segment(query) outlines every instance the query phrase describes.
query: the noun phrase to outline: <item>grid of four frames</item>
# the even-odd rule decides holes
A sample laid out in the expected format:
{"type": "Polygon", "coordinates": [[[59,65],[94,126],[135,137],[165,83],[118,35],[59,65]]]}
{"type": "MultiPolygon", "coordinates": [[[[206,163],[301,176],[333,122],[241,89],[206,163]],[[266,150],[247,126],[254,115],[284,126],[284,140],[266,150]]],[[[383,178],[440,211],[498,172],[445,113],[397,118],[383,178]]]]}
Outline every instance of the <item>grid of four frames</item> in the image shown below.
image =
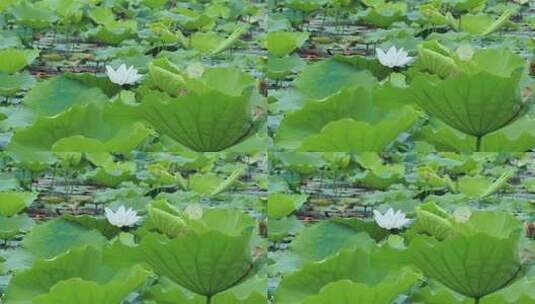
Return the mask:
{"type": "Polygon", "coordinates": [[[527,0],[409,0],[0,0],[0,304],[89,304],[492,304],[535,303],[535,120],[532,108],[535,94],[535,2],[527,0]]]}

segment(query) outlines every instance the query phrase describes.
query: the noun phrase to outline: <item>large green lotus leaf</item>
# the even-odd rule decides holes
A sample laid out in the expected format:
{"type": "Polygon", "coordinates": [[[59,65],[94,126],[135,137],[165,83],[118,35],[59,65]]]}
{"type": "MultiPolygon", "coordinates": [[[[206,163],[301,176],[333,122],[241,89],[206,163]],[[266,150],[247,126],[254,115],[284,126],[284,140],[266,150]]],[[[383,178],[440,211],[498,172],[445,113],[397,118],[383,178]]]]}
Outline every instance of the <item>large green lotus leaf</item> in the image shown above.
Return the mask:
{"type": "Polygon", "coordinates": [[[105,285],[102,285],[96,282],[90,282],[75,278],[59,282],[51,288],[49,293],[35,298],[31,303],[40,304],[69,304],[73,303],[86,304],[92,304],[96,303],[109,304],[121,303],[128,295],[128,294],[141,285],[148,275],[148,273],[138,267],[134,267],[131,275],[123,279],[117,279],[105,285]]]}
{"type": "Polygon", "coordinates": [[[31,268],[17,273],[11,281],[6,291],[6,303],[11,304],[36,303],[46,304],[59,303],[63,304],[71,303],[92,304],[96,303],[111,304],[121,303],[132,291],[143,283],[150,273],[138,266],[119,269],[107,263],[104,259],[101,250],[86,246],[69,251],[53,259],[36,261],[31,268]]]}
{"type": "Polygon", "coordinates": [[[224,42],[224,38],[217,33],[213,31],[206,32],[202,32],[198,31],[191,35],[191,47],[196,50],[202,53],[209,53],[216,49],[218,45],[224,42]]]}
{"type": "Polygon", "coordinates": [[[122,121],[115,119],[116,114],[109,105],[86,104],[72,107],[65,111],[53,117],[41,117],[31,126],[16,131],[7,146],[7,150],[23,157],[26,155],[30,160],[32,153],[53,151],[58,152],[128,152],[134,149],[150,134],[150,130],[139,123],[126,124],[122,121]]]}
{"type": "Polygon", "coordinates": [[[113,20],[103,25],[100,25],[94,29],[88,31],[89,36],[94,40],[104,42],[113,45],[117,45],[125,40],[130,39],[136,37],[137,29],[137,24],[135,20],[119,21],[113,20]]]}
{"type": "Polygon", "coordinates": [[[323,99],[345,87],[358,85],[364,87],[369,87],[377,81],[372,76],[369,71],[350,63],[333,58],[315,63],[306,67],[301,74],[293,83],[296,89],[308,97],[314,99],[323,99]]]}
{"type": "Polygon", "coordinates": [[[375,244],[374,240],[365,232],[356,230],[347,225],[331,222],[323,222],[306,228],[297,236],[290,246],[291,251],[297,254],[302,258],[306,260],[317,261],[328,257],[333,254],[345,249],[356,249],[358,248],[366,250],[375,244]]]}
{"type": "Polygon", "coordinates": [[[292,52],[296,49],[300,48],[308,38],[309,34],[305,32],[294,32],[278,31],[276,32],[271,32],[267,34],[266,40],[268,52],[276,56],[281,57],[285,56],[292,52]]]}
{"type": "Polygon", "coordinates": [[[234,294],[230,293],[225,293],[221,295],[215,297],[212,302],[215,304],[250,304],[267,303],[267,297],[265,292],[260,292],[256,291],[245,297],[240,297],[234,294]]]}
{"type": "Polygon", "coordinates": [[[473,75],[482,72],[486,72],[496,76],[508,78],[515,73],[520,73],[526,66],[525,60],[517,54],[504,47],[492,48],[483,48],[474,50],[467,46],[465,50],[460,46],[455,52],[450,50],[441,44],[436,40],[430,40],[421,43],[418,47],[419,56],[415,66],[419,71],[425,71],[443,78],[454,77],[462,72],[469,75],[473,75]],[[502,64],[496,65],[497,60],[502,64]]]}
{"type": "Polygon", "coordinates": [[[480,14],[474,15],[470,14],[462,15],[459,22],[460,26],[462,30],[472,34],[477,34],[483,36],[485,36],[497,30],[504,25],[512,14],[513,11],[507,10],[498,18],[496,20],[492,17],[486,14],[480,14]]]}
{"type": "MultiPolygon", "coordinates": [[[[525,115],[507,126],[491,133],[482,138],[480,151],[485,152],[521,152],[529,150],[535,146],[535,121],[531,115],[525,115]]],[[[419,137],[423,139],[434,146],[437,151],[445,151],[472,152],[476,151],[476,138],[461,132],[445,124],[438,120],[432,119],[430,124],[420,129],[418,133],[419,137]]]]}
{"type": "Polygon", "coordinates": [[[470,135],[468,135],[449,126],[437,119],[430,119],[430,123],[417,131],[416,138],[418,140],[423,140],[429,144],[433,145],[436,151],[445,152],[472,152],[476,150],[476,138],[470,135]]]}
{"type": "Polygon", "coordinates": [[[294,216],[284,217],[285,218],[276,219],[270,218],[268,221],[268,236],[269,240],[276,242],[282,241],[286,237],[290,234],[295,235],[304,228],[304,224],[300,221],[294,216]]]}
{"type": "Polygon", "coordinates": [[[256,83],[253,77],[249,74],[240,70],[239,68],[233,67],[214,67],[206,70],[200,78],[196,79],[190,79],[186,84],[187,87],[200,93],[212,89],[225,94],[238,97],[243,95],[245,90],[248,88],[254,87],[256,83]]]}
{"type": "Polygon", "coordinates": [[[333,303],[340,304],[391,304],[404,292],[417,282],[419,278],[418,274],[410,270],[404,270],[386,278],[383,282],[375,286],[371,287],[365,284],[353,282],[347,280],[343,280],[328,284],[322,289],[318,295],[306,298],[303,304],[329,304],[333,303]]]}
{"type": "Polygon", "coordinates": [[[201,29],[208,30],[212,28],[214,24],[214,22],[212,18],[205,14],[202,14],[194,10],[186,8],[177,8],[175,11],[181,15],[178,19],[179,23],[187,30],[197,30],[201,29]]]}
{"type": "Polygon", "coordinates": [[[72,248],[84,245],[89,245],[100,246],[106,243],[106,239],[101,233],[96,230],[90,230],[78,224],[62,219],[57,219],[35,226],[29,234],[23,239],[22,246],[36,257],[47,258],[52,258],[72,248]]]}
{"type": "Polygon", "coordinates": [[[266,74],[270,79],[283,79],[290,74],[299,72],[306,66],[306,62],[302,58],[295,54],[294,54],[280,58],[272,56],[267,59],[266,74]]]}
{"type": "Polygon", "coordinates": [[[30,217],[25,214],[17,215],[8,217],[0,216],[0,239],[5,240],[10,239],[16,236],[21,232],[30,230],[34,225],[34,221],[30,217]]]}
{"type": "Polygon", "coordinates": [[[37,7],[28,1],[20,1],[16,5],[12,5],[8,10],[15,18],[18,23],[31,27],[31,28],[40,30],[48,27],[57,20],[57,16],[54,13],[54,11],[46,8],[37,7]]]}
{"type": "Polygon", "coordinates": [[[321,261],[307,263],[304,267],[297,271],[286,275],[281,282],[275,293],[275,303],[282,304],[299,304],[304,302],[308,297],[316,295],[327,285],[330,283],[342,280],[347,280],[372,286],[378,285],[392,274],[401,270],[406,264],[405,252],[399,251],[386,247],[382,247],[369,251],[360,249],[356,250],[348,250],[342,251],[335,255],[321,261]]]}
{"type": "Polygon", "coordinates": [[[122,182],[135,179],[136,164],[132,162],[113,163],[113,162],[101,167],[97,168],[91,172],[86,175],[86,179],[98,185],[102,185],[107,187],[111,187],[115,188],[122,182]]]}
{"type": "Polygon", "coordinates": [[[319,169],[325,165],[325,161],[320,153],[309,153],[287,152],[277,152],[273,154],[273,158],[281,162],[284,167],[288,170],[299,174],[306,175],[314,174],[319,169]]]}
{"type": "Polygon", "coordinates": [[[188,180],[189,189],[193,191],[203,195],[207,195],[218,185],[224,181],[224,177],[214,173],[210,172],[204,174],[198,173],[191,175],[188,180]]]}
{"type": "Polygon", "coordinates": [[[445,80],[441,80],[428,76],[417,76],[411,84],[410,92],[415,101],[426,111],[456,129],[473,136],[480,137],[505,126],[517,118],[523,111],[525,104],[522,99],[519,86],[522,71],[517,70],[509,77],[498,76],[484,71],[473,74],[460,73],[445,80]],[[487,90],[490,86],[494,90],[487,90]]]}
{"type": "MultiPolygon", "coordinates": [[[[218,304],[255,304],[266,303],[266,280],[261,279],[254,277],[241,284],[226,291],[218,294],[211,299],[211,303],[218,304]]],[[[143,299],[153,301],[146,304],[201,304],[206,304],[206,299],[183,288],[175,284],[164,278],[156,285],[152,287],[145,293],[143,299]]]]}
{"type": "Polygon", "coordinates": [[[298,149],[309,151],[350,151],[354,152],[375,151],[382,151],[386,145],[392,141],[416,120],[418,115],[410,106],[399,105],[395,103],[396,96],[391,91],[384,89],[375,89],[371,90],[357,87],[345,89],[322,101],[310,101],[301,109],[288,113],[281,123],[274,142],[279,146],[290,149],[298,149]],[[367,138],[363,142],[354,142],[350,139],[356,139],[363,136],[367,138]],[[375,137],[369,138],[374,132],[385,137],[375,137]],[[367,132],[365,135],[359,132],[367,132]]]}
{"type": "Polygon", "coordinates": [[[195,151],[209,152],[214,151],[219,151],[232,146],[240,142],[256,130],[250,105],[250,96],[246,94],[236,97],[211,90],[203,93],[193,93],[172,99],[162,100],[155,96],[147,96],[141,105],[128,110],[137,112],[138,117],[147,121],[154,127],[157,132],[170,137],[179,143],[195,151]]]}
{"type": "Polygon", "coordinates": [[[460,234],[450,239],[439,242],[423,238],[417,238],[411,242],[410,249],[413,262],[427,275],[459,293],[477,299],[502,288],[515,279],[521,268],[520,256],[518,250],[518,235],[507,238],[497,238],[485,233],[477,233],[470,235],[460,234]]]}
{"type": "Polygon", "coordinates": [[[203,216],[197,220],[189,220],[187,224],[189,229],[201,233],[212,231],[222,233],[229,236],[240,237],[254,228],[256,223],[253,218],[237,209],[221,208],[217,208],[213,209],[208,209],[203,212],[203,216]]]}
{"type": "Polygon", "coordinates": [[[0,73],[0,96],[12,96],[18,92],[23,88],[25,88],[33,84],[34,80],[28,73],[19,73],[11,75],[0,73]]]}
{"type": "Polygon", "coordinates": [[[51,1],[46,1],[39,3],[39,7],[43,7],[51,9],[55,11],[58,16],[64,20],[61,21],[65,24],[69,24],[80,22],[83,14],[83,7],[87,2],[82,1],[82,2],[74,0],[49,0],[51,1]]]}
{"type": "Polygon", "coordinates": [[[459,191],[468,197],[473,198],[483,198],[492,194],[506,186],[507,181],[512,174],[512,171],[507,171],[495,181],[490,180],[483,176],[466,176],[460,177],[457,181],[457,187],[459,191]]]}
{"type": "Polygon", "coordinates": [[[211,197],[223,192],[231,187],[239,178],[242,174],[246,168],[243,166],[238,166],[228,177],[224,178],[224,177],[214,173],[204,173],[206,174],[197,173],[193,175],[189,178],[189,188],[194,191],[202,195],[211,197]]]}
{"type": "MultiPolygon", "coordinates": [[[[507,287],[487,296],[483,297],[479,302],[483,304],[530,304],[535,302],[535,280],[524,277],[519,279],[507,287]]],[[[413,300],[419,303],[440,304],[444,303],[455,304],[473,304],[473,299],[468,298],[456,293],[440,284],[432,284],[432,287],[427,287],[419,289],[411,298],[413,300]]]]}
{"type": "Polygon", "coordinates": [[[494,152],[522,152],[530,150],[535,146],[535,120],[531,113],[520,118],[511,124],[501,129],[487,135],[482,139],[481,146],[481,151],[494,152]]]}
{"type": "Polygon", "coordinates": [[[88,13],[89,18],[98,24],[104,24],[112,22],[115,18],[113,12],[110,8],[104,7],[96,7],[91,9],[90,9],[88,13]]]}
{"type": "Polygon", "coordinates": [[[389,235],[389,231],[377,225],[376,221],[365,220],[354,218],[338,218],[332,220],[332,222],[344,225],[351,227],[355,231],[360,231],[366,233],[377,242],[384,240],[389,235]]]}
{"type": "Polygon", "coordinates": [[[165,58],[154,59],[149,66],[149,70],[151,77],[151,85],[167,93],[172,96],[177,96],[190,90],[200,93],[211,90],[215,90],[225,94],[238,97],[242,95],[247,88],[251,88],[255,86],[255,80],[247,73],[235,67],[217,67],[205,69],[199,69],[197,77],[193,77],[184,73],[180,68],[165,58]]]}
{"type": "Polygon", "coordinates": [[[460,12],[471,11],[475,11],[479,10],[483,8],[487,2],[487,0],[447,0],[443,2],[457,11],[460,12]]]}
{"type": "Polygon", "coordinates": [[[3,120],[0,120],[0,128],[7,129],[15,129],[23,127],[27,127],[33,123],[35,119],[35,114],[30,110],[26,108],[18,106],[12,107],[3,107],[0,110],[1,115],[5,115],[7,118],[3,120]]]}
{"type": "Polygon", "coordinates": [[[155,285],[148,289],[144,292],[143,297],[144,303],[151,304],[179,304],[177,303],[186,304],[205,304],[206,302],[205,297],[195,294],[175,283],[164,277],[159,280],[158,284],[155,285]]]}
{"type": "Polygon", "coordinates": [[[406,18],[407,4],[403,2],[382,2],[381,2],[366,10],[361,18],[367,23],[381,27],[388,27],[395,22],[402,21],[406,18]]]}
{"type": "Polygon", "coordinates": [[[121,86],[112,82],[107,75],[100,75],[89,73],[77,73],[67,72],[62,75],[70,80],[76,81],[90,88],[98,88],[110,98],[116,95],[122,90],[121,86]]]}
{"type": "Polygon", "coordinates": [[[509,286],[501,290],[482,299],[481,302],[483,304],[500,304],[504,303],[511,304],[526,304],[535,303],[535,281],[532,277],[530,278],[524,277],[514,282],[509,286]]]}
{"type": "Polygon", "coordinates": [[[20,212],[31,205],[33,201],[37,198],[37,194],[30,192],[22,192],[9,191],[5,192],[0,192],[0,216],[12,216],[20,212]]]}
{"type": "Polygon", "coordinates": [[[389,187],[394,184],[403,182],[404,166],[402,165],[388,165],[376,164],[378,165],[369,166],[364,172],[354,175],[353,179],[365,187],[374,189],[385,190],[389,187]]]}
{"type": "Polygon", "coordinates": [[[325,4],[328,2],[325,0],[288,0],[290,1],[286,1],[288,7],[305,12],[305,13],[309,13],[319,9],[320,8],[325,4]]]}
{"type": "Polygon", "coordinates": [[[353,56],[349,56],[335,55],[333,58],[337,61],[347,63],[356,68],[366,70],[370,72],[374,77],[380,80],[384,79],[391,74],[391,69],[382,65],[378,60],[374,58],[370,58],[358,55],[353,56]]]}
{"type": "Polygon", "coordinates": [[[243,283],[223,293],[216,295],[213,299],[214,304],[250,304],[267,303],[267,296],[266,292],[268,283],[267,278],[258,276],[254,276],[243,283]]]}
{"type": "Polygon", "coordinates": [[[107,96],[98,88],[89,87],[78,81],[69,79],[65,75],[48,79],[33,86],[24,99],[24,105],[31,109],[35,113],[39,115],[52,116],[62,112],[72,106],[81,104],[92,103],[103,103],[108,101],[107,96]]]}
{"type": "Polygon", "coordinates": [[[12,5],[19,1],[17,0],[7,0],[0,2],[0,12],[2,12],[4,11],[12,5]]]}
{"type": "Polygon", "coordinates": [[[522,229],[522,224],[514,215],[504,212],[480,211],[473,211],[468,221],[460,223],[458,222],[455,223],[456,229],[459,233],[466,235],[471,235],[479,233],[486,233],[495,238],[510,239],[511,235],[518,234],[522,229]]]}
{"type": "Polygon", "coordinates": [[[233,236],[215,231],[197,232],[192,231],[170,240],[157,239],[153,234],[145,237],[141,244],[141,249],[147,262],[158,274],[166,276],[178,284],[200,295],[211,296],[228,289],[240,283],[252,273],[254,268],[254,263],[250,250],[251,232],[245,232],[239,236],[233,236]]]}
{"type": "Polygon", "coordinates": [[[63,217],[65,220],[79,224],[89,229],[101,231],[100,232],[109,239],[111,239],[122,231],[120,228],[112,225],[106,218],[97,218],[86,214],[77,216],[69,214],[64,214],[63,217]]]}
{"type": "Polygon", "coordinates": [[[281,218],[289,215],[300,208],[307,200],[307,195],[299,195],[280,193],[273,193],[268,196],[267,209],[268,216],[271,218],[281,218]]]}
{"type": "Polygon", "coordinates": [[[11,74],[16,72],[22,69],[33,62],[39,55],[39,50],[28,50],[8,48],[0,50],[0,72],[11,74]]]}
{"type": "Polygon", "coordinates": [[[417,303],[436,304],[448,303],[451,304],[471,304],[474,302],[473,299],[468,298],[461,295],[439,284],[433,284],[439,286],[437,287],[433,286],[433,288],[429,287],[429,286],[418,289],[412,296],[411,294],[411,299],[417,303]]]}
{"type": "Polygon", "coordinates": [[[314,135],[306,139],[299,148],[300,151],[319,152],[317,151],[334,152],[340,151],[349,152],[366,152],[370,151],[381,152],[403,132],[413,125],[419,115],[413,109],[407,108],[396,115],[392,115],[377,124],[372,124],[351,119],[343,119],[327,124],[318,135],[314,135]]]}
{"type": "Polygon", "coordinates": [[[456,62],[459,68],[466,73],[471,74],[476,74],[483,70],[496,76],[506,77],[517,76],[514,74],[523,72],[526,67],[526,62],[524,58],[505,47],[500,47],[498,48],[484,48],[476,50],[469,60],[464,60],[460,59],[458,53],[456,56],[456,62]],[[495,63],[499,61],[499,66],[495,63]]]}

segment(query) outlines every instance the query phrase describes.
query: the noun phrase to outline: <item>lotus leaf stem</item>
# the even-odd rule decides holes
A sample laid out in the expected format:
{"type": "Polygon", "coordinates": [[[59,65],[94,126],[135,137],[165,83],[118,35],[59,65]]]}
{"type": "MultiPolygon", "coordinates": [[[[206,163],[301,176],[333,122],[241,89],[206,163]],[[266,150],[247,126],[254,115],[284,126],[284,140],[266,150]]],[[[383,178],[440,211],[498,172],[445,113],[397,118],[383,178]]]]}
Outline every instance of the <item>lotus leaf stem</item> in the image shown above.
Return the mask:
{"type": "Polygon", "coordinates": [[[480,152],[481,150],[481,144],[482,136],[477,136],[476,139],[476,152],[480,152]]]}

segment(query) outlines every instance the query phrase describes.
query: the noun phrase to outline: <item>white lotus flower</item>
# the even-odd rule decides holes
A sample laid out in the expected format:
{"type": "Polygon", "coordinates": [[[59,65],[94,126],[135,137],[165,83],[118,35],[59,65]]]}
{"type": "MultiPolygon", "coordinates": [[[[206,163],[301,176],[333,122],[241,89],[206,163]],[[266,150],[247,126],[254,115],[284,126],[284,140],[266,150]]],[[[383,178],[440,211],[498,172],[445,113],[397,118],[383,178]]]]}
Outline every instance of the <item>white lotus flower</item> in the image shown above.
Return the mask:
{"type": "Polygon", "coordinates": [[[395,229],[399,229],[407,225],[410,221],[410,219],[406,218],[404,213],[399,210],[395,212],[392,208],[389,208],[385,214],[380,214],[382,213],[374,209],[374,218],[376,222],[380,227],[390,230],[395,229]]]}
{"type": "Polygon", "coordinates": [[[121,85],[121,86],[127,84],[132,84],[142,78],[142,75],[138,74],[138,70],[131,66],[127,68],[125,64],[121,64],[117,70],[114,70],[111,66],[107,65],[106,68],[108,78],[114,83],[121,85]]]}
{"type": "Polygon", "coordinates": [[[133,225],[140,220],[140,217],[138,216],[136,211],[130,208],[126,209],[124,206],[120,206],[115,212],[109,208],[105,208],[105,215],[107,219],[113,226],[122,227],[128,227],[133,225]]]}
{"type": "Polygon", "coordinates": [[[409,57],[407,52],[402,48],[398,50],[395,46],[391,46],[386,53],[381,49],[376,47],[376,55],[380,63],[385,66],[392,68],[395,67],[402,67],[408,64],[414,57],[409,57]]]}

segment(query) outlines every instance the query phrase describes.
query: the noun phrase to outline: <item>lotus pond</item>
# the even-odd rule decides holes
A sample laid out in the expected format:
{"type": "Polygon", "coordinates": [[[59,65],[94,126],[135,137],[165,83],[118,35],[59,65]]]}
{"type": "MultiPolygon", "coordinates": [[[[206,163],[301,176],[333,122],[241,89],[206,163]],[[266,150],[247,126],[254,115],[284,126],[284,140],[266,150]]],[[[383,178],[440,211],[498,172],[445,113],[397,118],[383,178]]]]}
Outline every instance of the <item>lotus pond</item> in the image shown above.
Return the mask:
{"type": "Polygon", "coordinates": [[[0,304],[404,304],[535,303],[535,93],[535,2],[527,0],[410,0],[0,0],[0,304]]]}

